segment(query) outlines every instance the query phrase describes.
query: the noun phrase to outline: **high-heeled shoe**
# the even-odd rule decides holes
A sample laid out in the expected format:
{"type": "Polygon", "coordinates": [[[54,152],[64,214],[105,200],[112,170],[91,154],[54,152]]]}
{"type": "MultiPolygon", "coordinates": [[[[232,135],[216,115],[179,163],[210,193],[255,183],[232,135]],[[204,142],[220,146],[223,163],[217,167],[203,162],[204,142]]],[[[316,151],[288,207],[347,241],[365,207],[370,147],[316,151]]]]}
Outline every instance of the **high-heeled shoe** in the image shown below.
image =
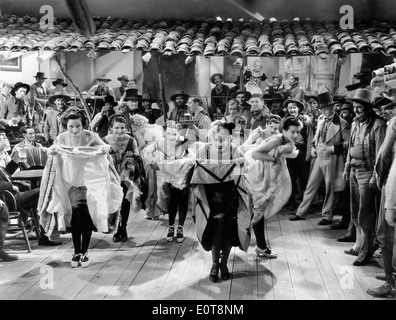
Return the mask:
{"type": "Polygon", "coordinates": [[[221,278],[226,281],[230,279],[230,273],[228,269],[226,264],[220,264],[220,268],[221,278]]]}
{"type": "Polygon", "coordinates": [[[218,275],[219,271],[219,263],[213,263],[212,266],[209,277],[209,280],[214,283],[216,283],[218,281],[219,277],[218,275]]]}

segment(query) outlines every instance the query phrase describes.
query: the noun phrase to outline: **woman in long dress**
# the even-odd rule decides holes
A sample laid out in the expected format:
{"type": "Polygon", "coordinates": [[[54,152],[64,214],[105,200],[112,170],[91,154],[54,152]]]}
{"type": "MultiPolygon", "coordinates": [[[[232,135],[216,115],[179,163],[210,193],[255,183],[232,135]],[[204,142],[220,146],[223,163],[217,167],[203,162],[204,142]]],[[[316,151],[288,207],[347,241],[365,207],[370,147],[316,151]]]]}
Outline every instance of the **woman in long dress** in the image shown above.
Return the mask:
{"type": "Polygon", "coordinates": [[[80,109],[71,106],[63,116],[62,121],[67,130],[58,136],[54,144],[49,150],[50,156],[45,169],[41,186],[38,210],[41,217],[40,221],[49,236],[56,235],[58,231],[63,231],[70,226],[74,248],[74,252],[71,262],[71,267],[89,267],[88,249],[91,237],[93,231],[108,232],[108,219],[109,213],[119,210],[123,195],[119,177],[108,154],[110,146],[104,143],[97,134],[84,129],[86,125],[86,117],[80,109]]]}
{"type": "Polygon", "coordinates": [[[257,254],[270,258],[276,258],[276,253],[272,251],[267,244],[265,237],[265,220],[270,218],[279,212],[286,203],[291,193],[291,181],[286,162],[287,157],[293,158],[297,156],[298,152],[294,144],[302,126],[298,120],[290,117],[284,122],[282,134],[277,134],[268,138],[244,154],[248,164],[246,177],[252,196],[254,216],[252,220],[253,229],[256,237],[257,245],[255,250],[257,254]]]}
{"type": "Polygon", "coordinates": [[[212,127],[208,132],[209,143],[198,150],[197,157],[197,163],[191,181],[191,186],[194,196],[193,215],[196,226],[197,236],[204,250],[212,252],[212,265],[209,277],[210,281],[215,282],[219,281],[219,271],[223,280],[227,280],[231,277],[227,265],[230,253],[233,246],[239,247],[246,252],[250,242],[250,222],[252,215],[250,200],[242,170],[243,155],[236,146],[231,143],[231,134],[236,124],[219,121],[212,122],[212,127]]]}

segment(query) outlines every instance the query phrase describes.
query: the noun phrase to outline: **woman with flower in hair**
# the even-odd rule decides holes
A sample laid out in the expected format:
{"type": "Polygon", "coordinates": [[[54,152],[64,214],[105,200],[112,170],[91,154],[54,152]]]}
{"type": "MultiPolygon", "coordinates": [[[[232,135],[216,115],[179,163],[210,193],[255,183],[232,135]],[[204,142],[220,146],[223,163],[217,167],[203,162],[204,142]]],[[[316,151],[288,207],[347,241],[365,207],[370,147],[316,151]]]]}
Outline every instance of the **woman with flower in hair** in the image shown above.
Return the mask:
{"type": "Polygon", "coordinates": [[[117,231],[113,237],[113,242],[124,242],[128,240],[128,235],[126,230],[130,211],[132,204],[132,209],[136,212],[140,209],[145,209],[145,202],[147,194],[147,188],[146,177],[143,162],[138,152],[136,140],[126,133],[126,125],[127,121],[124,116],[114,115],[109,118],[110,134],[103,138],[104,142],[110,145],[110,151],[109,153],[113,160],[114,165],[121,179],[121,185],[124,196],[122,202],[120,213],[121,217],[117,231]]]}
{"type": "Polygon", "coordinates": [[[196,226],[197,236],[204,250],[212,252],[212,266],[209,277],[210,281],[215,282],[219,281],[219,271],[223,280],[228,280],[230,275],[227,264],[232,247],[237,246],[246,252],[250,242],[250,222],[252,215],[249,195],[247,191],[245,179],[243,175],[243,155],[236,146],[231,143],[231,134],[236,125],[219,120],[212,123],[208,135],[209,143],[199,149],[197,155],[197,163],[191,181],[191,189],[194,194],[193,216],[196,226]]]}
{"type": "Polygon", "coordinates": [[[180,135],[181,125],[170,119],[166,124],[165,136],[160,140],[155,141],[142,150],[141,155],[145,160],[157,172],[157,193],[158,199],[156,205],[162,211],[169,214],[169,223],[167,237],[168,242],[174,241],[175,233],[175,229],[174,225],[177,213],[179,214],[178,225],[176,231],[176,241],[180,243],[184,240],[183,226],[187,215],[189,196],[189,184],[195,159],[192,154],[188,151],[186,140],[181,140],[180,135]]]}
{"type": "Polygon", "coordinates": [[[40,196],[38,210],[41,217],[40,221],[49,236],[56,235],[58,231],[63,231],[70,226],[74,248],[74,252],[71,262],[72,267],[82,266],[86,268],[89,264],[88,249],[91,237],[93,231],[108,232],[108,212],[115,212],[119,209],[122,199],[122,190],[119,176],[108,154],[110,147],[101,140],[97,134],[84,129],[86,125],[85,113],[76,107],[71,107],[63,114],[62,121],[66,131],[58,135],[53,146],[49,148],[49,156],[40,189],[40,196]]]}

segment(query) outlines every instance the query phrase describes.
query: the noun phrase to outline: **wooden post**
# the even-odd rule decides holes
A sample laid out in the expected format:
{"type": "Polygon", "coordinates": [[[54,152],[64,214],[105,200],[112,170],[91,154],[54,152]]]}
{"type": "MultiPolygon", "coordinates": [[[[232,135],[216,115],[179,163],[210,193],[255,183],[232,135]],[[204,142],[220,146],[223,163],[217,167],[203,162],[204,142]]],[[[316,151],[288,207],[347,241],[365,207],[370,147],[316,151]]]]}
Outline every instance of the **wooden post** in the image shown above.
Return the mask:
{"type": "Polygon", "coordinates": [[[338,58],[337,56],[336,67],[334,81],[333,87],[333,91],[334,95],[338,94],[340,76],[341,66],[338,62],[338,58]]]}
{"type": "Polygon", "coordinates": [[[240,71],[240,75],[239,90],[243,90],[244,88],[244,69],[246,65],[247,67],[247,58],[248,57],[244,56],[242,58],[242,65],[240,71]]]}
{"type": "Polygon", "coordinates": [[[167,120],[166,101],[165,94],[163,77],[162,68],[162,66],[160,53],[156,53],[157,57],[158,67],[159,71],[158,74],[159,78],[160,98],[160,103],[162,108],[164,120],[165,123],[167,120]]]}

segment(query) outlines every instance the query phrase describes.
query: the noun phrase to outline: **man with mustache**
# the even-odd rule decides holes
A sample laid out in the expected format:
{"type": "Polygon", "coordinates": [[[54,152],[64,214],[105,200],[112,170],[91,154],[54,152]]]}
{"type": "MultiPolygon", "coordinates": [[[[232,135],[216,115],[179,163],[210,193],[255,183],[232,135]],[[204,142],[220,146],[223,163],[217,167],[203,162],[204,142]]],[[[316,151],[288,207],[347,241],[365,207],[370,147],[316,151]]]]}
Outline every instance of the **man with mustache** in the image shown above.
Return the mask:
{"type": "Polygon", "coordinates": [[[356,227],[356,244],[349,250],[344,253],[357,256],[357,258],[352,264],[356,266],[360,266],[368,264],[371,260],[373,254],[372,249],[374,238],[375,223],[376,217],[375,199],[377,187],[376,184],[376,174],[374,169],[378,153],[385,136],[386,126],[385,121],[375,114],[373,109],[374,95],[372,92],[366,89],[357,89],[355,96],[351,99],[356,116],[351,128],[351,136],[345,168],[343,175],[344,180],[350,180],[351,211],[352,219],[356,227]]]}

